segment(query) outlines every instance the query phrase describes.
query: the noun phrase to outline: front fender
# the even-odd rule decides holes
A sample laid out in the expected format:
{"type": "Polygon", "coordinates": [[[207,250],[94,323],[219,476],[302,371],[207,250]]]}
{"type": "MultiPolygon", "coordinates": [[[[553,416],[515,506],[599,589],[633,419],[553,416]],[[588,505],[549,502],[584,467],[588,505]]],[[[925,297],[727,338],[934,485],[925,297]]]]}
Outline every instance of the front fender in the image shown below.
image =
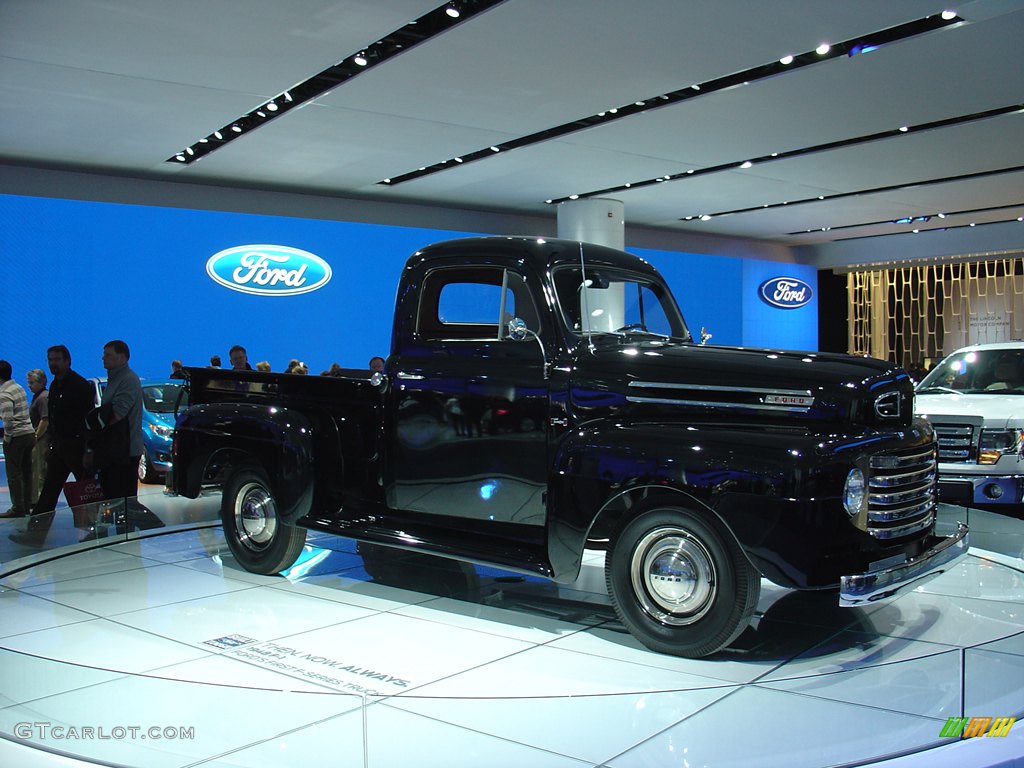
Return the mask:
{"type": "Polygon", "coordinates": [[[278,507],[278,516],[288,523],[308,514],[312,502],[315,470],[312,427],[306,416],[298,411],[269,405],[237,403],[214,403],[193,406],[179,416],[174,436],[174,490],[187,497],[196,497],[204,484],[221,479],[229,468],[246,463],[256,463],[267,473],[278,507]]]}
{"type": "MultiPolygon", "coordinates": [[[[815,449],[822,438],[805,432],[745,428],[733,426],[690,426],[671,423],[601,423],[570,432],[558,447],[553,464],[551,501],[549,508],[549,555],[555,574],[574,579],[588,537],[601,538],[615,525],[604,515],[610,510],[625,518],[632,500],[661,491],[680,493],[680,504],[714,514],[758,567],[766,534],[788,524],[771,500],[786,501],[802,497],[836,493],[831,480],[825,485],[819,469],[822,462],[815,449]],[[737,499],[747,500],[745,506],[733,503],[737,499]]],[[[789,539],[800,540],[790,532],[789,539]]]]}

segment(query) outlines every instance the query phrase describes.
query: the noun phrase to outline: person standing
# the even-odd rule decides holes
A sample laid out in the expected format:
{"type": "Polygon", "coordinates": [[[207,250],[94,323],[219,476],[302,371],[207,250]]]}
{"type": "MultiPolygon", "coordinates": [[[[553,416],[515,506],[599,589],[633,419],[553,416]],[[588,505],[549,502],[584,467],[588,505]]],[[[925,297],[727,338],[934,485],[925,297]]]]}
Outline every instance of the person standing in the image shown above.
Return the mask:
{"type": "Polygon", "coordinates": [[[35,434],[30,420],[27,396],[24,388],[12,379],[12,367],[8,361],[0,359],[0,417],[4,425],[3,448],[12,507],[0,515],[3,519],[27,516],[31,500],[31,457],[35,442],[35,434]]]}
{"type": "Polygon", "coordinates": [[[40,369],[32,369],[26,375],[28,387],[32,394],[29,409],[30,418],[35,434],[35,444],[32,454],[31,506],[35,505],[39,498],[45,476],[49,448],[48,415],[48,404],[47,377],[45,372],[40,369]]]}
{"type": "Polygon", "coordinates": [[[72,473],[77,481],[86,477],[82,463],[85,446],[85,416],[96,405],[96,390],[92,384],[71,368],[71,353],[65,345],[55,345],[47,348],[47,361],[50,372],[54,377],[49,389],[47,410],[50,444],[41,493],[33,508],[32,515],[25,531],[11,533],[8,538],[17,543],[35,547],[41,546],[53,522],[55,508],[65,483],[72,473]]]}
{"type": "Polygon", "coordinates": [[[182,369],[183,367],[181,360],[176,359],[171,361],[171,372],[169,376],[170,379],[185,379],[186,375],[182,369]]]}
{"type": "Polygon", "coordinates": [[[232,370],[253,370],[248,361],[246,349],[240,345],[234,345],[229,351],[229,359],[231,363],[232,370]]]}
{"type": "MultiPolygon", "coordinates": [[[[104,345],[102,360],[108,375],[108,381],[102,397],[101,410],[109,409],[108,429],[122,421],[127,421],[127,440],[118,445],[106,458],[98,473],[100,483],[107,499],[130,498],[137,496],[138,480],[138,462],[144,448],[142,434],[142,406],[143,396],[139,376],[127,365],[131,354],[128,346],[123,340],[113,340],[104,345]]],[[[85,467],[89,471],[94,465],[94,454],[92,448],[86,450],[84,461],[85,467]]]]}

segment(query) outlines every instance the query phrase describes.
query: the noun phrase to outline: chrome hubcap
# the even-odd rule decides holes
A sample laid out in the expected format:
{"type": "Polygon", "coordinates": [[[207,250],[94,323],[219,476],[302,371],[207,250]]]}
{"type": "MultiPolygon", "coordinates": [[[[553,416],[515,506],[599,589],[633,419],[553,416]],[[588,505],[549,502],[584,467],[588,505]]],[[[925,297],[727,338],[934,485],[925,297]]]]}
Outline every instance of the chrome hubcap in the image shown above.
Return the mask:
{"type": "Polygon", "coordinates": [[[266,548],[273,540],[277,527],[276,507],[270,493],[260,484],[254,482],[245,484],[236,495],[234,510],[234,517],[238,540],[249,549],[256,551],[266,548]]]}
{"type": "Polygon", "coordinates": [[[645,612],[662,623],[675,626],[687,625],[697,621],[709,611],[717,594],[717,578],[712,558],[703,544],[682,528],[663,527],[652,530],[642,539],[634,550],[630,570],[633,588],[645,612]]]}

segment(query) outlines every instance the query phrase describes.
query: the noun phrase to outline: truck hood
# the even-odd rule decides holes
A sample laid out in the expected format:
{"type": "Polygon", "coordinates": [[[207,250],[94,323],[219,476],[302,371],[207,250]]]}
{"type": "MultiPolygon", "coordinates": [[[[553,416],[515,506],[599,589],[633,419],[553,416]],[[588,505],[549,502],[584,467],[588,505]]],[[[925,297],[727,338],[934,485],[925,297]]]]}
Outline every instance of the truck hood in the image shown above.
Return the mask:
{"type": "Polygon", "coordinates": [[[942,421],[947,422],[951,421],[950,417],[968,418],[972,420],[980,419],[986,426],[994,428],[1024,426],[1024,395],[970,394],[950,394],[927,394],[917,395],[915,399],[915,413],[923,418],[942,417],[942,421]]]}
{"type": "Polygon", "coordinates": [[[878,359],[823,353],[699,345],[671,340],[605,335],[595,337],[592,351],[583,343],[577,353],[573,387],[573,404],[585,408],[603,402],[619,401],[619,409],[638,415],[711,416],[746,421],[845,423],[885,426],[907,426],[912,422],[913,384],[905,372],[892,364],[878,359]]]}

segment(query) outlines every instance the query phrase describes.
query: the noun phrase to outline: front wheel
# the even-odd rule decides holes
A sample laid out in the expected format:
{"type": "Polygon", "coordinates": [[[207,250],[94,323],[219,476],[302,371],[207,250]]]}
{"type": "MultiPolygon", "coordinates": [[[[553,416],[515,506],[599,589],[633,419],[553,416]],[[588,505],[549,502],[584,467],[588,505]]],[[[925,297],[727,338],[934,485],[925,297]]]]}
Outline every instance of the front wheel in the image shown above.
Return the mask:
{"type": "Polygon", "coordinates": [[[232,471],[224,488],[222,499],[221,514],[225,538],[235,559],[248,571],[265,575],[275,574],[290,567],[301,553],[306,537],[305,529],[283,523],[277,515],[276,504],[265,473],[260,468],[244,466],[232,471]]]}
{"type": "Polygon", "coordinates": [[[152,463],[149,459],[147,451],[144,448],[140,457],[138,467],[138,477],[141,482],[148,484],[152,484],[158,482],[158,477],[157,473],[153,468],[152,463]]]}
{"type": "Polygon", "coordinates": [[[606,557],[605,570],[607,586],[617,614],[624,625],[642,644],[658,652],[693,658],[704,657],[726,647],[747,627],[759,597],[760,578],[733,537],[713,522],[689,510],[666,503],[653,502],[637,510],[637,514],[616,536],[606,557]]]}

